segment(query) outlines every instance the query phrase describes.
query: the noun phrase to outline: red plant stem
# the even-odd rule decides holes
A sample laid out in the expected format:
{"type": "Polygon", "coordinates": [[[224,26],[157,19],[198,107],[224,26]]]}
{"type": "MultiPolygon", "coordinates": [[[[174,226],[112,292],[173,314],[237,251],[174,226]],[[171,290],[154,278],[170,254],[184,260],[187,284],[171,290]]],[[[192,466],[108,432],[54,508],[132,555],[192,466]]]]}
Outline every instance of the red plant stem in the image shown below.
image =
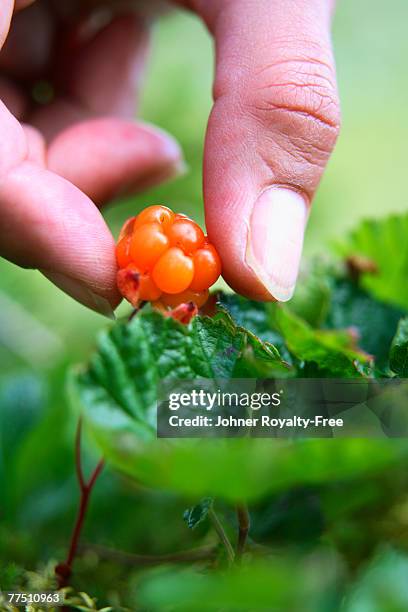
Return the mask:
{"type": "Polygon", "coordinates": [[[71,542],[66,564],[71,568],[72,564],[77,552],[79,539],[83,525],[88,505],[90,494],[93,486],[104,465],[104,461],[100,460],[91,477],[88,483],[81,487],[81,495],[80,504],[76,521],[72,535],[71,542]]]}
{"type": "Polygon", "coordinates": [[[88,507],[90,495],[96,481],[104,466],[104,460],[101,459],[93,471],[88,481],[85,481],[82,468],[81,449],[82,419],[79,419],[76,433],[75,446],[75,458],[76,472],[80,489],[80,502],[78,512],[72,534],[68,555],[65,563],[58,565],[56,569],[59,588],[67,586],[69,578],[72,572],[72,565],[77,554],[79,541],[88,507]]]}
{"type": "Polygon", "coordinates": [[[82,418],[79,418],[76,431],[75,442],[75,463],[76,471],[81,493],[85,487],[85,483],[83,475],[82,467],[81,454],[81,445],[82,423],[82,418]]]}

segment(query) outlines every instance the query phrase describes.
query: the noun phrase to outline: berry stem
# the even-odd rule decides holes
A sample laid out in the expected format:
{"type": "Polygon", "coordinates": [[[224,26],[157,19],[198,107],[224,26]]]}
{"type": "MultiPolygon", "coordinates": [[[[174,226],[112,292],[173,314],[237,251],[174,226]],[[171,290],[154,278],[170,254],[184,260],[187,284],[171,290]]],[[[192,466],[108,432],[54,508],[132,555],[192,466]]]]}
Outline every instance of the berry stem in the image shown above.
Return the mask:
{"type": "Polygon", "coordinates": [[[142,300],[138,307],[134,308],[130,315],[129,314],[128,322],[132,321],[133,319],[138,313],[147,303],[147,302],[145,299],[143,302],[142,300]]]}
{"type": "Polygon", "coordinates": [[[80,501],[77,515],[71,537],[70,545],[66,561],[56,566],[56,572],[58,579],[58,587],[62,588],[67,586],[70,577],[72,573],[72,565],[77,554],[79,541],[89,503],[90,495],[97,479],[103,468],[104,464],[104,460],[100,459],[93,471],[88,481],[86,481],[83,474],[81,452],[82,419],[80,417],[77,427],[75,441],[75,460],[76,472],[80,490],[80,501]]]}

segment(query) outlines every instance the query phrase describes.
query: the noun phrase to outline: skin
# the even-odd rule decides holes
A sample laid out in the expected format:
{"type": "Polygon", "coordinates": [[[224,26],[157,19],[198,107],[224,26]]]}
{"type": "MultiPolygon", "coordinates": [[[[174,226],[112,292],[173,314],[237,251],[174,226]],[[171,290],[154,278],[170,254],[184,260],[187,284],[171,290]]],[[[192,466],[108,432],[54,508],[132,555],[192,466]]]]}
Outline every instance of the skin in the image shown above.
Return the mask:
{"type": "MultiPolygon", "coordinates": [[[[39,269],[52,281],[83,304],[109,315],[120,301],[115,282],[116,268],[113,238],[98,209],[117,195],[138,191],[180,172],[182,154],[176,142],[162,131],[133,120],[148,44],[148,21],[141,16],[142,0],[121,4],[120,15],[98,1],[53,0],[21,1],[3,0],[0,4],[0,81],[0,138],[0,255],[19,265],[39,269]],[[37,105],[30,94],[34,82],[45,79],[53,83],[55,95],[49,105],[37,105]]],[[[224,277],[235,290],[255,299],[274,299],[245,258],[247,230],[245,222],[258,195],[272,185],[286,186],[300,194],[309,206],[338,136],[340,117],[330,33],[333,0],[184,0],[176,3],[198,14],[214,37],[216,49],[216,71],[213,91],[214,105],[208,122],[203,173],[206,220],[209,236],[222,257],[224,277]]]]}

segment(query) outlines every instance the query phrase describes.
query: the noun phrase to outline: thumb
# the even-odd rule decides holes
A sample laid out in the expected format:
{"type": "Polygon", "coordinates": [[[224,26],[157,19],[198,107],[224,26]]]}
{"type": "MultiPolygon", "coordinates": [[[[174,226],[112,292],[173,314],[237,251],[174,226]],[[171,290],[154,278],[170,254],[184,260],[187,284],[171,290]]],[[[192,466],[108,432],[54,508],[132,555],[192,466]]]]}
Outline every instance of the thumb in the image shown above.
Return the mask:
{"type": "Polygon", "coordinates": [[[204,170],[204,194],[207,227],[212,241],[220,252],[226,281],[237,291],[255,299],[285,301],[291,298],[296,282],[309,206],[338,135],[339,116],[334,63],[330,42],[331,0],[255,1],[236,0],[222,3],[207,3],[204,16],[216,39],[217,66],[214,93],[215,102],[209,122],[206,140],[204,170]]]}

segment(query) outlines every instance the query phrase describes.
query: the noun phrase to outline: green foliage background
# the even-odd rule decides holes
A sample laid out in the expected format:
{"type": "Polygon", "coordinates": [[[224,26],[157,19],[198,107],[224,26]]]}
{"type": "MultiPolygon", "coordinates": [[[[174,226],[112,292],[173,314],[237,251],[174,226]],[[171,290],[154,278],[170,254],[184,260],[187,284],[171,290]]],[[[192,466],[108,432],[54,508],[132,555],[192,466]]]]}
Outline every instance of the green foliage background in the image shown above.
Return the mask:
{"type": "MultiPolygon", "coordinates": [[[[177,570],[130,567],[111,561],[100,561],[97,552],[86,552],[78,562],[75,587],[99,598],[101,604],[127,605],[132,609],[161,610],[176,602],[182,610],[205,609],[212,604],[232,610],[272,607],[289,610],[367,612],[407,610],[408,487],[404,444],[400,453],[393,444],[384,450],[356,441],[344,470],[313,482],[299,480],[307,453],[295,465],[282,463],[271,470],[271,478],[281,483],[256,499],[252,507],[253,540],[272,547],[274,558],[250,566],[245,576],[235,571],[219,577],[190,568],[177,570]],[[204,607],[193,607],[204,600],[204,607]]],[[[64,557],[77,501],[72,449],[75,422],[64,393],[67,368],[74,363],[86,361],[94,348],[96,332],[107,323],[60,293],[36,272],[21,270],[4,261],[0,262],[0,569],[0,586],[7,588],[20,584],[46,584],[51,561],[64,557]]],[[[392,212],[408,211],[408,198],[405,184],[408,125],[406,118],[407,81],[406,74],[408,4],[403,0],[391,3],[342,0],[335,22],[335,45],[343,110],[343,131],[317,197],[306,240],[306,256],[326,256],[328,242],[338,240],[363,217],[378,218],[392,212]]],[[[174,182],[110,208],[105,215],[115,233],[124,219],[147,203],[161,201],[202,221],[201,184],[202,142],[211,101],[212,45],[203,27],[189,14],[175,13],[164,18],[155,28],[153,52],[140,112],[142,117],[168,130],[181,141],[190,172],[174,182]]],[[[189,531],[181,518],[186,507],[196,503],[197,488],[188,486],[180,493],[146,488],[107,468],[97,485],[83,540],[139,554],[163,554],[215,542],[208,520],[189,531]]],[[[389,288],[378,287],[368,278],[366,287],[383,300],[397,281],[401,300],[390,320],[398,321],[400,309],[407,307],[404,279],[389,279],[389,288]]],[[[350,295],[340,286],[335,298],[350,306],[354,318],[365,312],[364,295],[350,295]]],[[[310,295],[298,290],[293,306],[314,326],[320,315],[310,308],[310,295]]],[[[369,353],[382,315],[377,311],[364,318],[372,322],[364,332],[369,353]]],[[[235,531],[234,516],[229,505],[219,500],[217,509],[233,538],[235,531]]],[[[406,372],[406,361],[400,357],[407,339],[404,324],[393,356],[401,374],[406,372]]],[[[90,468],[99,452],[89,440],[86,449],[85,466],[90,468]]],[[[327,459],[323,442],[320,447],[322,465],[336,465],[336,456],[327,459]]],[[[345,308],[339,310],[331,326],[341,328],[345,308]]],[[[391,340],[383,329],[378,351],[391,340]]],[[[401,254],[397,247],[394,260],[397,267],[401,254]]],[[[378,360],[388,359],[387,350],[378,360]]]]}

